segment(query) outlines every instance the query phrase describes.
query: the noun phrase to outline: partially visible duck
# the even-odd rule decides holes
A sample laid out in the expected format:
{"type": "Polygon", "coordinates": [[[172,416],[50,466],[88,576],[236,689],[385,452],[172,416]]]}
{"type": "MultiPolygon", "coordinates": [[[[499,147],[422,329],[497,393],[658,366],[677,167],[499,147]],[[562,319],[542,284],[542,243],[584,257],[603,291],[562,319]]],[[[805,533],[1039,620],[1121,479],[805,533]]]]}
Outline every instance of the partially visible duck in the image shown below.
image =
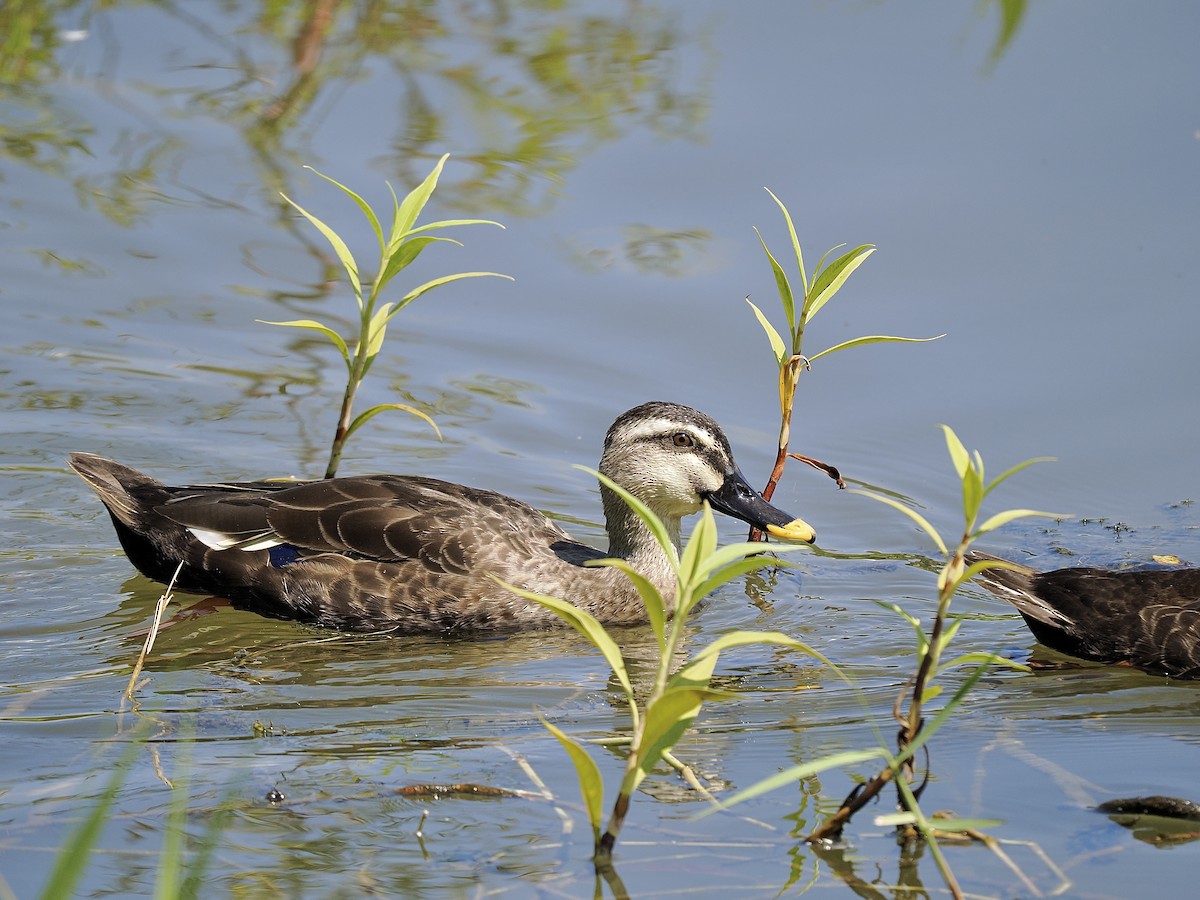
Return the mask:
{"type": "MultiPolygon", "coordinates": [[[[92,454],[74,453],[69,463],[106,505],[126,555],[145,576],[167,584],[183,561],[176,584],[180,590],[217,595],[264,615],[353,630],[448,633],[549,627],[561,623],[556,616],[497,585],[492,575],[522,588],[566,599],[607,623],[634,623],[646,620],[640,595],[622,572],[611,568],[585,567],[584,563],[610,555],[624,557],[674,604],[675,576],[659,543],[617,494],[600,486],[610,544],[607,554],[577,541],[531,506],[498,493],[419,476],[380,474],[306,482],[268,481],[169,486],[131,468],[92,454]]],[[[766,502],[737,469],[727,437],[712,418],[686,406],[652,401],[623,413],[608,430],[598,470],[644,502],[662,519],[678,549],[682,517],[699,511],[703,503],[784,539],[813,542],[813,528],[766,502]]]]}
{"type": "MultiPolygon", "coordinates": [[[[1070,568],[1041,572],[1010,562],[1014,568],[988,568],[975,578],[984,588],[1015,606],[1038,641],[1047,647],[1072,656],[1105,663],[1131,665],[1152,673],[1187,679],[1200,679],[1200,568],[1141,571],[1112,571],[1094,568],[1070,568]]],[[[973,551],[967,555],[967,565],[999,558],[973,551]]]]}

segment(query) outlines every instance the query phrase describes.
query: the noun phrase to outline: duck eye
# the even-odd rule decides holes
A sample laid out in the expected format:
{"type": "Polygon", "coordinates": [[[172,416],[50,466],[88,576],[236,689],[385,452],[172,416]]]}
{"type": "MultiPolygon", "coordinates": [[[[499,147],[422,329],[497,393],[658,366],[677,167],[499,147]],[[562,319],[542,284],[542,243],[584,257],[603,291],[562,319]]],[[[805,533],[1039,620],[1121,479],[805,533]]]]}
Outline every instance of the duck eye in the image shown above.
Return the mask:
{"type": "Polygon", "coordinates": [[[687,432],[677,432],[672,437],[672,441],[674,446],[682,448],[692,448],[695,444],[694,439],[687,432]]]}

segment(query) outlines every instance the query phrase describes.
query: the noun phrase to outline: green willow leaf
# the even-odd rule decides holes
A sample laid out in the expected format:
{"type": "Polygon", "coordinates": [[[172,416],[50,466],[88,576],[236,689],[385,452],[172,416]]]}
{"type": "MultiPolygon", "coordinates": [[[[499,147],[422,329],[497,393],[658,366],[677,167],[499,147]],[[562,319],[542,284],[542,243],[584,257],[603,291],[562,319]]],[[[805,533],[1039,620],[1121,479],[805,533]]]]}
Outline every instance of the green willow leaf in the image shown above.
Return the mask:
{"type": "Polygon", "coordinates": [[[789,561],[777,558],[772,554],[797,552],[811,549],[808,544],[798,543],[783,543],[779,542],[768,544],[761,542],[738,542],[716,548],[701,560],[698,570],[698,575],[705,576],[737,560],[749,557],[760,557],[764,559],[764,564],[787,566],[792,565],[789,561]]]}
{"type": "Polygon", "coordinates": [[[1044,512],[1028,509],[1014,509],[997,513],[985,521],[972,535],[972,539],[978,537],[1004,525],[1016,519],[1027,517],[1042,517],[1056,519],[1064,518],[1064,516],[1054,513],[1044,512]]]}
{"type": "Polygon", "coordinates": [[[406,404],[392,403],[375,405],[356,416],[347,428],[346,434],[347,438],[352,434],[362,425],[380,413],[393,410],[407,412],[423,420],[433,428],[439,440],[444,439],[435,421],[425,413],[420,410],[406,404]]]}
{"type": "Polygon", "coordinates": [[[793,785],[802,780],[830,769],[848,768],[867,761],[890,758],[888,751],[882,748],[873,748],[868,750],[848,751],[833,754],[791,767],[762,780],[706,809],[694,817],[701,818],[788,785],[793,785]]]}
{"type": "Polygon", "coordinates": [[[474,219],[454,219],[450,220],[441,220],[410,229],[407,233],[406,241],[415,236],[431,230],[454,227],[477,225],[490,225],[505,229],[503,224],[492,220],[474,219]]]}
{"type": "Polygon", "coordinates": [[[366,342],[365,355],[368,361],[373,360],[382,347],[385,338],[387,325],[391,317],[390,312],[392,306],[390,302],[382,305],[373,313],[366,329],[366,342]]]}
{"type": "Polygon", "coordinates": [[[767,336],[778,364],[782,366],[789,355],[787,350],[787,346],[779,334],[758,307],[746,296],[746,301],[750,306],[767,336]]]}
{"type": "Polygon", "coordinates": [[[755,232],[770,263],[773,272],[777,287],[789,326],[789,334],[796,335],[796,318],[794,294],[786,273],[772,254],[761,234],[755,227],[755,232]]]}
{"type": "Polygon", "coordinates": [[[655,513],[644,503],[606,476],[585,466],[576,465],[575,468],[593,475],[604,485],[615,492],[635,513],[651,531],[671,562],[674,569],[678,571],[679,562],[676,548],[665,526],[655,513]]]}
{"type": "Polygon", "coordinates": [[[705,500],[698,521],[684,549],[679,563],[678,576],[680,587],[680,595],[677,599],[677,614],[686,616],[692,606],[702,598],[695,595],[694,590],[707,574],[703,569],[716,547],[717,531],[711,508],[705,500]]]}
{"type": "Polygon", "coordinates": [[[618,646],[597,619],[586,611],[564,600],[517,587],[492,575],[494,581],[506,589],[521,597],[537,603],[558,616],[565,622],[589,640],[602,654],[622,686],[631,703],[633,703],[633,691],[623,657],[618,646]]]}
{"type": "MultiPolygon", "coordinates": [[[[797,264],[802,280],[803,295],[807,296],[809,288],[808,280],[801,247],[789,210],[777,196],[768,188],[764,188],[779,207],[785,219],[797,264]]],[[[789,317],[790,322],[794,317],[789,317]]]]}
{"type": "Polygon", "coordinates": [[[942,425],[947,446],[956,471],[960,479],[964,478],[967,471],[970,466],[970,458],[968,453],[961,441],[949,425],[942,425]]]}
{"type": "Polygon", "coordinates": [[[347,273],[353,288],[360,310],[362,306],[362,285],[360,280],[358,267],[353,255],[341,237],[331,228],[301,207],[284,194],[279,195],[318,229],[331,245],[347,273]]]}
{"type": "Polygon", "coordinates": [[[373,294],[378,294],[392,278],[414,261],[429,244],[437,242],[448,242],[462,247],[462,243],[451,238],[427,236],[407,239],[398,246],[393,254],[389,256],[372,289],[373,294]]]}
{"type": "Polygon", "coordinates": [[[934,677],[939,677],[949,670],[970,664],[978,664],[1008,668],[1018,671],[1028,672],[1032,670],[1026,665],[995,654],[983,652],[970,652],[960,655],[946,662],[940,664],[934,677]]]}
{"type": "Polygon", "coordinates": [[[736,647],[748,645],[777,645],[800,651],[817,659],[833,668],[832,664],[820,653],[808,645],[781,632],[739,630],[723,635],[702,648],[682,671],[686,671],[698,663],[705,662],[711,657],[716,658],[721,652],[736,647]]]}
{"type": "Polygon", "coordinates": [[[337,187],[354,200],[370,224],[382,251],[384,247],[384,240],[381,225],[371,206],[358,194],[346,186],[319,171],[311,166],[303,166],[308,170],[337,187]]]}
{"type": "Polygon", "coordinates": [[[334,345],[338,349],[347,365],[350,366],[350,355],[346,342],[338,333],[322,323],[312,320],[272,321],[264,320],[255,320],[259,323],[287,327],[295,327],[309,329],[318,331],[325,335],[334,345]]]}
{"type": "Polygon", "coordinates": [[[566,734],[538,713],[538,718],[550,733],[555,736],[567,752],[575,768],[580,786],[585,809],[592,829],[594,845],[599,843],[602,825],[603,783],[601,772],[592,757],[582,745],[566,734]]]}
{"type": "Polygon", "coordinates": [[[822,351],[809,358],[810,363],[833,353],[859,346],[884,342],[914,343],[931,342],[947,336],[944,334],[928,338],[912,338],[895,336],[879,335],[864,336],[837,344],[822,351]]]}
{"type": "Polygon", "coordinates": [[[889,497],[869,491],[852,489],[848,492],[868,497],[897,509],[911,519],[924,531],[929,535],[944,557],[949,555],[945,544],[937,530],[922,516],[914,510],[889,497]]]}
{"type": "Polygon", "coordinates": [[[728,564],[714,572],[696,589],[696,596],[700,598],[706,597],[719,587],[743,575],[766,567],[780,565],[791,565],[786,561],[776,559],[764,553],[757,556],[742,558],[728,564]]]}
{"type": "Polygon", "coordinates": [[[830,256],[843,247],[847,246],[847,244],[843,242],[832,247],[823,254],[819,260],[814,273],[819,274],[826,270],[825,269],[826,262],[830,256]]]}
{"type": "Polygon", "coordinates": [[[690,666],[690,678],[682,679],[677,675],[659,697],[652,701],[647,707],[640,738],[636,747],[637,774],[634,787],[651,771],[663,754],[675,745],[698,714],[705,700],[719,697],[724,695],[710,690],[707,685],[716,661],[715,657],[690,666]]]}
{"type": "Polygon", "coordinates": [[[586,561],[585,566],[598,566],[614,568],[623,572],[633,584],[641,597],[661,653],[665,648],[665,627],[666,619],[665,604],[661,594],[655,586],[624,559],[615,558],[586,561]]]}
{"type": "Polygon", "coordinates": [[[496,277],[511,281],[515,280],[512,276],[491,272],[466,272],[441,277],[422,284],[405,295],[392,312],[393,316],[411,302],[430,290],[445,284],[464,279],[479,277],[496,277]]]}
{"type": "Polygon", "coordinates": [[[434,168],[421,184],[408,193],[396,211],[391,233],[384,255],[390,257],[399,245],[410,233],[418,216],[432,195],[444,166],[449,156],[448,152],[440,158],[434,168]]]}
{"type": "Polygon", "coordinates": [[[815,276],[812,291],[814,295],[811,303],[806,302],[803,319],[805,323],[809,322],[840,289],[848,278],[875,250],[874,245],[861,245],[835,260],[825,269],[815,276]]]}
{"type": "Polygon", "coordinates": [[[984,491],[984,497],[988,494],[1003,482],[1013,475],[1035,464],[1056,461],[1054,457],[1036,457],[1024,461],[1013,466],[1001,474],[986,487],[984,491]]]}

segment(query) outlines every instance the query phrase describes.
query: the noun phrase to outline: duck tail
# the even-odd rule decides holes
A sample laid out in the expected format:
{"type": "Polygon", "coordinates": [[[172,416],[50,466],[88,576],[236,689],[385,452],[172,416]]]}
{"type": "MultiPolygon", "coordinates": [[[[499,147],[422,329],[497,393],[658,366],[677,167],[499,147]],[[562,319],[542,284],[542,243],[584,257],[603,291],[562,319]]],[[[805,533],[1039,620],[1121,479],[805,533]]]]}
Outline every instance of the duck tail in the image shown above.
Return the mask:
{"type": "Polygon", "coordinates": [[[986,569],[974,577],[977,582],[994,595],[1012,604],[1027,620],[1031,619],[1055,628],[1061,628],[1073,625],[1071,618],[1051,605],[1038,594],[1038,574],[1036,570],[989,554],[972,550],[967,553],[965,558],[968,565],[983,562],[997,562],[1005,564],[986,569]]]}
{"type": "Polygon", "coordinates": [[[69,465],[97,494],[113,516],[128,528],[135,528],[141,515],[141,509],[143,505],[130,493],[140,488],[162,487],[162,483],[134,469],[95,454],[76,452],[69,456],[69,465]]]}

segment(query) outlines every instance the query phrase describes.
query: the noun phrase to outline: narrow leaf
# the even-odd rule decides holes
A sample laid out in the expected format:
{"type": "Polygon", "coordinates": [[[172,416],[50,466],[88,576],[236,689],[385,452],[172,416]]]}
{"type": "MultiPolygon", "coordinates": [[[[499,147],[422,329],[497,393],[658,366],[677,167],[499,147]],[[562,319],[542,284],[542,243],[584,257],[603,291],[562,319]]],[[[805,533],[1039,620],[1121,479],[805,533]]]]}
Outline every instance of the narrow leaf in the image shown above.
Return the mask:
{"type": "Polygon", "coordinates": [[[966,472],[970,466],[970,457],[963,444],[950,426],[942,424],[941,426],[944,432],[946,442],[954,467],[960,479],[964,478],[966,472]]]}
{"type": "Polygon", "coordinates": [[[778,565],[791,565],[786,561],[776,559],[764,553],[757,556],[742,558],[730,563],[714,572],[696,590],[696,596],[700,598],[706,597],[719,587],[740,576],[766,567],[778,565]]]}
{"type": "Polygon", "coordinates": [[[934,341],[946,336],[944,333],[930,338],[912,338],[893,336],[877,335],[865,336],[839,343],[820,352],[809,358],[810,363],[820,358],[842,350],[869,344],[887,342],[917,343],[934,341]]]}
{"type": "Polygon", "coordinates": [[[690,606],[701,598],[694,596],[694,590],[708,573],[701,568],[716,548],[716,527],[710,505],[705,501],[699,518],[683,550],[679,565],[678,576],[680,588],[680,595],[677,599],[677,614],[686,616],[690,606]]]}
{"type": "Polygon", "coordinates": [[[906,515],[931,537],[943,556],[947,556],[948,552],[945,544],[936,529],[922,516],[914,510],[889,497],[869,491],[852,489],[848,492],[869,497],[877,501],[893,507],[906,515]]]}
{"type": "Polygon", "coordinates": [[[1016,519],[1026,517],[1043,517],[1056,519],[1065,518],[1060,514],[1024,509],[1014,509],[997,513],[985,521],[973,534],[972,538],[980,536],[1016,519]]]}
{"type": "Polygon", "coordinates": [[[426,246],[435,242],[447,242],[462,246],[460,242],[449,238],[431,237],[418,237],[402,241],[387,258],[382,270],[377,276],[372,290],[377,295],[391,279],[415,260],[426,246]]]}
{"type": "Polygon", "coordinates": [[[781,367],[788,356],[787,347],[781,337],[758,307],[747,296],[745,300],[750,306],[767,336],[778,363],[781,367]]]}
{"type": "Polygon", "coordinates": [[[318,331],[325,335],[334,345],[338,349],[346,363],[350,364],[349,350],[345,341],[340,334],[321,323],[313,320],[272,321],[255,320],[260,323],[279,326],[304,328],[318,331]]]}
{"type": "Polygon", "coordinates": [[[407,233],[406,239],[433,230],[454,227],[476,225],[492,225],[505,230],[505,225],[495,221],[478,219],[453,219],[451,220],[441,220],[410,229],[407,233]]]}
{"type": "Polygon", "coordinates": [[[465,272],[441,277],[425,283],[414,289],[398,302],[392,314],[393,316],[410,303],[428,291],[442,285],[467,278],[484,277],[497,277],[511,281],[515,280],[510,276],[499,273],[489,272],[465,272]]]}
{"type": "Polygon", "coordinates": [[[330,177],[310,166],[304,166],[310,171],[338,188],[354,200],[370,224],[377,238],[381,251],[384,249],[384,240],[381,225],[371,206],[359,195],[349,188],[330,177]]]}
{"type": "Polygon", "coordinates": [[[935,678],[950,670],[968,664],[975,664],[993,666],[1000,666],[1013,669],[1017,671],[1027,672],[1032,671],[1028,666],[995,654],[983,652],[968,652],[941,664],[935,674],[935,678]]]}
{"type": "Polygon", "coordinates": [[[790,335],[794,336],[796,332],[796,319],[794,295],[786,274],[772,254],[756,227],[755,232],[759,239],[762,247],[769,260],[788,323],[790,335]]]}
{"type": "Polygon", "coordinates": [[[365,356],[369,363],[379,352],[384,342],[387,325],[391,317],[389,313],[392,303],[386,303],[376,309],[369,322],[364,337],[366,343],[365,356]]]}
{"type": "Polygon", "coordinates": [[[753,644],[762,645],[779,645],[800,651],[833,668],[833,664],[820,653],[808,645],[781,632],[749,631],[739,630],[723,635],[702,648],[691,661],[688,667],[707,660],[710,656],[716,658],[721,652],[735,647],[753,644]]]}
{"type": "Polygon", "coordinates": [[[809,288],[807,275],[804,263],[802,249],[789,211],[784,204],[769,188],[764,188],[780,208],[785,218],[797,263],[798,269],[802,279],[803,294],[807,296],[809,288]]]}
{"type": "Polygon", "coordinates": [[[738,804],[828,770],[846,768],[875,759],[889,759],[889,754],[884,748],[874,748],[869,750],[847,751],[833,754],[791,767],[766,778],[704,810],[695,817],[702,818],[719,810],[727,809],[738,804]]]}
{"type": "Polygon", "coordinates": [[[1007,479],[1017,473],[1032,465],[1045,462],[1052,462],[1057,461],[1052,457],[1036,457],[1024,461],[1015,465],[1004,472],[989,484],[987,486],[984,492],[985,496],[1007,479]]]}
{"type": "Polygon", "coordinates": [[[847,246],[847,244],[843,242],[832,247],[821,256],[814,271],[815,274],[819,274],[825,270],[825,265],[828,258],[843,247],[847,246]]]}
{"type": "Polygon", "coordinates": [[[874,245],[861,245],[838,258],[815,277],[813,287],[814,297],[810,303],[806,301],[803,319],[805,323],[809,322],[838,291],[849,277],[875,250],[874,245]]]}
{"type": "Polygon", "coordinates": [[[492,576],[495,581],[508,590],[526,599],[537,603],[557,615],[589,640],[603,655],[632,703],[633,693],[624,660],[619,648],[598,620],[588,612],[566,601],[535,592],[524,590],[492,576]]]}
{"type": "Polygon", "coordinates": [[[394,410],[407,412],[427,422],[434,429],[439,441],[444,439],[435,421],[425,413],[414,407],[404,404],[392,403],[390,404],[379,404],[368,409],[357,415],[347,429],[346,434],[347,438],[370,419],[382,412],[394,410]]]}
{"type": "Polygon", "coordinates": [[[577,465],[574,467],[594,476],[604,485],[615,492],[635,513],[648,527],[672,563],[673,568],[678,572],[678,557],[676,548],[665,526],[653,511],[640,500],[618,485],[606,476],[585,466],[577,465]]]}
{"type": "Polygon", "coordinates": [[[327,240],[333,248],[348,275],[360,308],[362,307],[362,288],[357,264],[349,248],[338,234],[331,228],[301,207],[285,195],[281,194],[284,200],[299,212],[316,227],[327,240]]]}
{"type": "Polygon", "coordinates": [[[603,782],[601,773],[597,765],[585,748],[538,713],[538,717],[542,723],[559,741],[567,752],[576,770],[586,811],[593,834],[594,844],[598,845],[602,826],[603,782]]]}
{"type": "Polygon", "coordinates": [[[640,739],[636,748],[638,781],[651,771],[664,752],[670,750],[684,733],[701,709],[703,702],[712,695],[707,685],[716,661],[716,656],[689,665],[687,676],[682,672],[676,674],[663,692],[647,706],[640,739]]]}
{"type": "Polygon", "coordinates": [[[433,169],[423,182],[407,194],[396,210],[391,233],[384,256],[390,256],[403,239],[411,232],[417,218],[432,195],[449,154],[447,153],[440,158],[433,169]]]}
{"type": "Polygon", "coordinates": [[[665,649],[665,629],[666,617],[664,600],[656,587],[624,559],[614,558],[596,559],[584,564],[590,566],[599,566],[615,568],[625,573],[638,591],[641,597],[661,652],[665,649]]]}
{"type": "Polygon", "coordinates": [[[775,558],[773,554],[811,550],[810,545],[799,543],[773,543],[766,545],[762,542],[737,542],[714,549],[704,560],[700,570],[702,574],[714,571],[736,560],[749,557],[763,557],[767,564],[775,564],[785,566],[792,565],[788,561],[775,558]]]}

